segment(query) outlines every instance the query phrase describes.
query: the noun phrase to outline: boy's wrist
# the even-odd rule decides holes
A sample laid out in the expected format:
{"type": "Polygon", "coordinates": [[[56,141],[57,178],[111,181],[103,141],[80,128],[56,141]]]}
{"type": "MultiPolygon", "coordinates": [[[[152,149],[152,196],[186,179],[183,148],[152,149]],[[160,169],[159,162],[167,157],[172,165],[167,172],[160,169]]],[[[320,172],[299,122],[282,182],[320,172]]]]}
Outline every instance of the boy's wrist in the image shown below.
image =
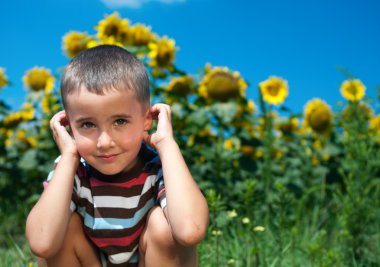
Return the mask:
{"type": "Polygon", "coordinates": [[[79,163],[80,158],[79,154],[67,153],[62,153],[61,156],[61,160],[59,161],[65,160],[65,162],[75,164],[77,166],[79,163]]]}
{"type": "Polygon", "coordinates": [[[157,144],[155,148],[159,155],[160,154],[163,152],[163,151],[168,149],[173,146],[178,146],[178,145],[174,138],[167,138],[163,140],[162,140],[157,144]]]}

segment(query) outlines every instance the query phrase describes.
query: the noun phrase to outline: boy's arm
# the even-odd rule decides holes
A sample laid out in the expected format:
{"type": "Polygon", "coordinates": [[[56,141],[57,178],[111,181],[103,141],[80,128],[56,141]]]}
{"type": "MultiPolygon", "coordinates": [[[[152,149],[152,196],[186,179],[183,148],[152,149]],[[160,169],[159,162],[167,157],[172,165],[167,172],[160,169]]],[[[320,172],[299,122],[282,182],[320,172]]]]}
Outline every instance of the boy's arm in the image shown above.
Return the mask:
{"type": "Polygon", "coordinates": [[[146,138],[147,143],[156,149],[161,159],[164,179],[165,183],[165,188],[167,203],[165,214],[171,227],[175,239],[183,245],[191,246],[200,242],[204,237],[206,233],[209,219],[207,202],[199,189],[190,172],[186,164],[178,145],[173,136],[171,122],[170,107],[163,104],[156,104],[151,109],[151,113],[158,113],[158,119],[157,132],[151,135],[146,138]]]}
{"type": "Polygon", "coordinates": [[[47,258],[55,254],[62,245],[71,212],[69,208],[70,204],[73,187],[73,179],[79,163],[79,156],[76,150],[75,144],[71,137],[67,132],[64,126],[61,125],[61,121],[66,117],[64,110],[54,116],[51,120],[51,127],[54,138],[61,152],[61,157],[54,171],[54,176],[45,189],[40,198],[28,216],[26,224],[26,235],[33,253],[43,258],[47,258]]]}

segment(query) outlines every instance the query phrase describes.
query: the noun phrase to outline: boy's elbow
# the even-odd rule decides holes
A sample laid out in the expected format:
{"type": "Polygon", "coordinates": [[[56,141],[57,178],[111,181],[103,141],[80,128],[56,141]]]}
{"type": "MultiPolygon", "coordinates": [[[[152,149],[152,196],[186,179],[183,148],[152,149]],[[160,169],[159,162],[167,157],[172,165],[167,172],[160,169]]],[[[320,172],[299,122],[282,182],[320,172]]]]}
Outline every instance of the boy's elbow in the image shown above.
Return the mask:
{"type": "Polygon", "coordinates": [[[46,259],[51,257],[54,256],[57,251],[54,247],[54,245],[48,242],[46,242],[42,240],[32,240],[28,239],[30,250],[31,248],[32,253],[38,257],[46,259]]]}
{"type": "Polygon", "coordinates": [[[180,233],[177,234],[176,237],[177,242],[184,246],[194,246],[198,244],[205,238],[207,231],[208,223],[198,224],[194,222],[188,223],[187,223],[181,227],[180,233]]]}
{"type": "Polygon", "coordinates": [[[28,228],[27,226],[26,236],[31,252],[35,255],[41,258],[47,259],[53,256],[57,253],[58,249],[54,240],[45,238],[41,235],[37,235],[29,230],[28,232],[28,228]]]}

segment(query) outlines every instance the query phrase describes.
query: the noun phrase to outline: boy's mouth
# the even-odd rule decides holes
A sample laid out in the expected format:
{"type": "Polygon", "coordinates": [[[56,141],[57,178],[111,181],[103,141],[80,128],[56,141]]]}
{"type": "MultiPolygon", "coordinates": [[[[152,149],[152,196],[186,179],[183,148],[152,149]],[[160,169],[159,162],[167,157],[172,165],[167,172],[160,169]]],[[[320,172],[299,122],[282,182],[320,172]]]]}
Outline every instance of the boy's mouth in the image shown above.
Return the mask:
{"type": "Polygon", "coordinates": [[[114,161],[117,158],[118,154],[102,154],[104,155],[100,155],[97,157],[103,161],[110,162],[114,161]]]}

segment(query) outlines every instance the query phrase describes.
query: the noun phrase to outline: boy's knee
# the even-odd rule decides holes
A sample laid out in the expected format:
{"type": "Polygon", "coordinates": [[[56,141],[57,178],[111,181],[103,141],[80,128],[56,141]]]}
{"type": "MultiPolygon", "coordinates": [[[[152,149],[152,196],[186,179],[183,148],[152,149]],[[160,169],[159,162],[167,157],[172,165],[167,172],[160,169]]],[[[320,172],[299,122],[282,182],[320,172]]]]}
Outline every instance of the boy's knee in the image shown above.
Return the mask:
{"type": "Polygon", "coordinates": [[[171,229],[161,207],[155,207],[148,213],[147,223],[144,235],[145,240],[148,240],[153,243],[157,246],[165,248],[169,248],[175,245],[175,242],[172,234],[171,229]]]}
{"type": "Polygon", "coordinates": [[[87,238],[84,232],[84,228],[82,219],[79,214],[74,212],[71,216],[67,229],[64,241],[62,245],[57,254],[53,256],[46,259],[49,266],[100,266],[100,262],[96,251],[87,238]]]}

